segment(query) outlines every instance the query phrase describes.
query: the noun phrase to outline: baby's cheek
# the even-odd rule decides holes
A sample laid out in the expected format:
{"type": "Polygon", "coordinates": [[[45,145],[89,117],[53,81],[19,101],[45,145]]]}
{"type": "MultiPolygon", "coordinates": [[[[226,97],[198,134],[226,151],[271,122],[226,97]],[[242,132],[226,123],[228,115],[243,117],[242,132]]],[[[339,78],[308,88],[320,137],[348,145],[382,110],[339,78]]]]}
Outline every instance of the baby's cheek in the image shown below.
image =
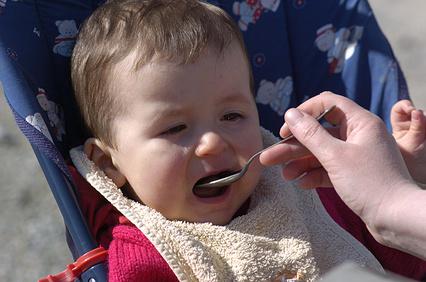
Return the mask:
{"type": "Polygon", "coordinates": [[[153,179],[151,179],[151,182],[147,182],[142,186],[140,185],[134,189],[135,192],[139,199],[139,202],[162,213],[166,212],[168,207],[169,209],[172,204],[171,199],[176,199],[176,196],[174,192],[175,187],[171,184],[164,181],[160,182],[153,179]]]}

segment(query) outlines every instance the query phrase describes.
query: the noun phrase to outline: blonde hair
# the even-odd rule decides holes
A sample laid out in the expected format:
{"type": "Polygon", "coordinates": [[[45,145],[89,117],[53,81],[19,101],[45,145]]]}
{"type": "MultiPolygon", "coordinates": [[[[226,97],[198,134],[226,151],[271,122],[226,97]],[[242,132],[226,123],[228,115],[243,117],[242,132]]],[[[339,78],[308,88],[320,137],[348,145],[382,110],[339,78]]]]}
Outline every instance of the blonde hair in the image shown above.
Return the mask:
{"type": "MultiPolygon", "coordinates": [[[[125,111],[125,106],[109,92],[112,86],[110,77],[115,66],[131,53],[136,51],[137,57],[133,66],[134,70],[149,62],[154,57],[172,61],[178,64],[187,64],[195,61],[207,47],[214,48],[220,55],[235,39],[245,54],[246,52],[241,33],[231,17],[218,7],[196,0],[112,0],[98,8],[86,21],[82,27],[72,56],[71,69],[72,82],[76,99],[85,123],[92,134],[107,145],[114,147],[113,130],[111,126],[114,116],[125,111]]],[[[253,77],[249,81],[253,86],[253,77]]],[[[250,69],[248,60],[247,64],[250,69]]]]}

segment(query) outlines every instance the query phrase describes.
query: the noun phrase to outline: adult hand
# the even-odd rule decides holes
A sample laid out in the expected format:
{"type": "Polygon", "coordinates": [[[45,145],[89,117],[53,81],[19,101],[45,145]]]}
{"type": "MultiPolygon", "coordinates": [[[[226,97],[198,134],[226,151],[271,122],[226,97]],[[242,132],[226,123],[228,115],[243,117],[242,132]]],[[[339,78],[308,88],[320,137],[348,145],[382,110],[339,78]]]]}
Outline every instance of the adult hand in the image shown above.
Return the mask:
{"type": "Polygon", "coordinates": [[[400,195],[408,195],[407,191],[417,191],[417,186],[413,185],[412,180],[394,139],[387,131],[383,122],[376,116],[345,97],[325,92],[305,102],[296,109],[289,109],[285,115],[286,124],[282,127],[280,135],[284,137],[291,131],[299,142],[294,141],[276,146],[264,152],[260,157],[261,164],[270,165],[287,163],[283,169],[283,176],[290,180],[299,176],[298,185],[305,188],[327,186],[332,185],[345,203],[364,220],[375,238],[381,242],[385,241],[382,228],[389,223],[390,218],[397,209],[395,207],[406,200],[400,195]],[[326,116],[326,120],[337,127],[331,130],[325,130],[313,117],[334,105],[335,109],[326,116]]]}

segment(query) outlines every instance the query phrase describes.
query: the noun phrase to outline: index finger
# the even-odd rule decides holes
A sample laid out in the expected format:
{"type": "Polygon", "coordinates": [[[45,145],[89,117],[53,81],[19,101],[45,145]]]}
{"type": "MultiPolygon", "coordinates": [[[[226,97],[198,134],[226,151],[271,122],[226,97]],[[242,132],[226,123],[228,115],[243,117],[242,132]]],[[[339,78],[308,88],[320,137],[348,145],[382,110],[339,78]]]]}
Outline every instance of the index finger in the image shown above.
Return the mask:
{"type": "MultiPolygon", "coordinates": [[[[337,126],[346,127],[347,121],[349,119],[360,114],[365,114],[367,111],[357,104],[351,100],[343,96],[332,93],[327,91],[320,94],[309,99],[297,107],[297,108],[310,115],[315,117],[319,115],[331,107],[335,106],[335,109],[328,113],[324,118],[326,120],[330,123],[337,126]]],[[[289,135],[290,132],[286,124],[284,123],[280,130],[280,136],[284,137],[289,135]]]]}

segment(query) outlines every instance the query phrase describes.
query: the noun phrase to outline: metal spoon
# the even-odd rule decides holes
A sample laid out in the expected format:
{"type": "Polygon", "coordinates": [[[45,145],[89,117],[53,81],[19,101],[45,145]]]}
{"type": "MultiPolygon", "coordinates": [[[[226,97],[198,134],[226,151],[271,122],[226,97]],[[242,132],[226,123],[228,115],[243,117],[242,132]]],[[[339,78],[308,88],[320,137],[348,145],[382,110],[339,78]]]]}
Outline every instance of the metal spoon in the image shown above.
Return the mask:
{"type": "MultiPolygon", "coordinates": [[[[234,173],[228,176],[211,181],[206,183],[201,183],[194,186],[197,188],[202,188],[219,187],[226,186],[230,184],[239,180],[247,171],[249,166],[253,160],[263,152],[268,149],[272,147],[285,142],[295,137],[291,134],[289,135],[278,142],[270,146],[259,151],[252,156],[246,163],[241,170],[234,173]]],[[[318,116],[315,118],[319,121],[321,119],[336,107],[335,106],[334,104],[333,106],[327,109],[318,116]]]]}

